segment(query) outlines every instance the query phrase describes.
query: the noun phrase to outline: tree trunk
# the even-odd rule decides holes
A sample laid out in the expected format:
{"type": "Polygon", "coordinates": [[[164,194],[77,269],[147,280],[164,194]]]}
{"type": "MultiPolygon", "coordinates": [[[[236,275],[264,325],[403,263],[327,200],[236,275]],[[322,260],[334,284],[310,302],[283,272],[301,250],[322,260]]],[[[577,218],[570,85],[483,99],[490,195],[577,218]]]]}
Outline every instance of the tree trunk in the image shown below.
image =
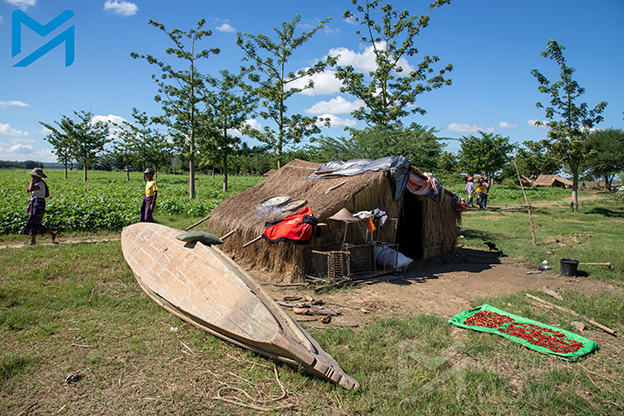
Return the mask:
{"type": "Polygon", "coordinates": [[[223,160],[223,165],[224,169],[223,173],[224,177],[223,184],[223,191],[226,192],[228,191],[228,172],[227,155],[224,155],[223,160]]]}
{"type": "Polygon", "coordinates": [[[69,162],[65,161],[64,166],[64,179],[67,180],[68,178],[68,163],[69,162]]]}
{"type": "Polygon", "coordinates": [[[573,211],[578,214],[578,175],[578,167],[575,167],[571,169],[572,171],[573,178],[572,191],[572,197],[573,211]]]}
{"type": "Polygon", "coordinates": [[[87,167],[86,158],[83,163],[83,173],[84,171],[83,177],[83,181],[86,182],[87,182],[87,167]]]}

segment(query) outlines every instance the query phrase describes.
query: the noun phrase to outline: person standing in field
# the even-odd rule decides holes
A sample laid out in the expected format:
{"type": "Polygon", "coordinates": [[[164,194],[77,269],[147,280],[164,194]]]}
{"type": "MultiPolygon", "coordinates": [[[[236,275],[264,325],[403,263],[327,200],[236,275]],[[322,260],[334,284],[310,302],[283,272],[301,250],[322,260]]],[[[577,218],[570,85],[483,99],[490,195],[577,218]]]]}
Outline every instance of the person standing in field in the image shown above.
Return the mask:
{"type": "Polygon", "coordinates": [[[55,243],[57,232],[47,228],[42,222],[46,207],[46,198],[50,196],[49,188],[43,180],[46,176],[41,168],[35,168],[28,174],[31,175],[31,180],[25,191],[31,193],[31,197],[26,210],[29,214],[27,222],[21,234],[32,236],[29,245],[36,245],[36,236],[40,234],[47,233],[51,235],[52,239],[52,243],[55,243]]]}
{"type": "Polygon", "coordinates": [[[489,194],[490,186],[487,176],[486,178],[485,176],[483,184],[485,188],[485,194],[483,200],[483,208],[487,208],[487,202],[489,194]]]}
{"type": "Polygon", "coordinates": [[[480,210],[484,209],[485,205],[485,200],[487,193],[486,186],[485,188],[484,182],[481,178],[478,182],[478,186],[476,188],[476,194],[478,209],[480,210]]]}
{"type": "Polygon", "coordinates": [[[474,202],[473,198],[475,190],[473,179],[471,176],[469,176],[465,178],[466,185],[464,191],[464,192],[468,194],[468,196],[466,200],[466,204],[469,206],[474,207],[474,202]]]}
{"type": "Polygon", "coordinates": [[[155,222],[153,218],[153,212],[155,207],[157,196],[157,183],[153,180],[155,172],[152,168],[148,168],[143,172],[146,180],[144,198],[141,208],[140,217],[140,222],[155,222]]]}

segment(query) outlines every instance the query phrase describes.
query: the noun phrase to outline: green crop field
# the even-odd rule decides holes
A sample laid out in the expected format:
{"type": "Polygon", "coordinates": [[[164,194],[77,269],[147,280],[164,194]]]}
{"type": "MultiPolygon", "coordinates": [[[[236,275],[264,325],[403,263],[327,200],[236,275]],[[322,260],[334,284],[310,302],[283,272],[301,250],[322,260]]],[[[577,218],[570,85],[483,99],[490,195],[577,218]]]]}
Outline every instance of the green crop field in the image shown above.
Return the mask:
{"type": "MultiPolygon", "coordinates": [[[[62,171],[46,170],[47,180],[52,196],[47,200],[47,207],[44,222],[48,227],[62,232],[75,231],[117,231],[127,225],[138,221],[144,186],[143,175],[135,172],[131,173],[131,180],[127,181],[125,172],[89,172],[87,183],[82,182],[82,172],[70,171],[66,181],[62,171]]],[[[207,175],[196,175],[196,200],[188,199],[189,191],[188,176],[160,174],[157,179],[159,189],[155,216],[160,219],[178,215],[190,219],[203,217],[226,198],[252,186],[261,181],[260,177],[236,176],[229,178],[229,189],[227,193],[222,191],[222,177],[213,178],[207,175]]],[[[30,196],[25,191],[30,179],[26,171],[16,170],[3,170],[0,182],[0,234],[12,234],[19,233],[26,223],[27,217],[25,209],[30,196]]]]}

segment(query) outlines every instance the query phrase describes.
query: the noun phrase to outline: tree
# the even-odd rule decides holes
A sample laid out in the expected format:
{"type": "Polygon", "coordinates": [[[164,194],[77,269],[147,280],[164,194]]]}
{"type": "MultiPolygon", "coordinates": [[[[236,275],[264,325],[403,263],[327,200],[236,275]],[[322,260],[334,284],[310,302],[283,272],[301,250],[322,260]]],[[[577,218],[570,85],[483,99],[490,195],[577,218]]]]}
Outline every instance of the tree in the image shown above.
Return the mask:
{"type": "Polygon", "coordinates": [[[510,159],[510,154],[514,151],[514,146],[509,143],[509,138],[503,137],[499,134],[479,132],[482,137],[472,136],[464,136],[460,139],[461,145],[459,153],[459,165],[465,172],[471,174],[480,173],[484,173],[491,183],[494,173],[501,169],[510,159]]]}
{"type": "Polygon", "coordinates": [[[240,129],[257,105],[257,97],[251,93],[251,89],[243,83],[242,78],[246,75],[245,70],[238,74],[233,74],[226,70],[222,70],[220,79],[210,79],[209,83],[215,90],[209,93],[207,100],[207,121],[210,127],[215,130],[213,145],[223,164],[223,172],[224,176],[223,191],[228,192],[228,158],[233,152],[235,146],[240,142],[239,138],[229,134],[227,130],[240,129]]]}
{"type": "Polygon", "coordinates": [[[530,72],[539,82],[539,92],[550,95],[550,106],[545,107],[541,102],[536,103],[537,108],[545,108],[546,123],[538,122],[538,125],[546,124],[550,129],[547,136],[551,139],[548,144],[549,148],[560,158],[569,170],[573,177],[572,198],[574,212],[578,212],[578,186],[579,170],[585,157],[585,143],[591,128],[603,120],[602,113],[607,105],[606,101],[600,103],[591,111],[586,103],[576,105],[576,100],[585,92],[572,77],[576,69],[568,66],[563,53],[564,47],[557,41],[551,38],[547,44],[546,50],[541,52],[540,56],[556,61],[560,71],[559,74],[560,80],[552,83],[535,68],[530,72]]]}
{"type": "MultiPolygon", "coordinates": [[[[301,15],[296,15],[290,23],[282,22],[281,30],[272,28],[277,35],[277,42],[262,34],[255,35],[244,33],[238,33],[236,41],[245,54],[243,61],[249,61],[253,63],[246,69],[253,73],[249,78],[259,86],[255,90],[261,101],[261,110],[259,115],[264,119],[273,121],[277,126],[277,131],[265,125],[263,132],[248,125],[243,128],[243,134],[247,135],[271,146],[278,158],[278,169],[281,165],[284,148],[289,145],[299,143],[305,138],[321,132],[317,122],[321,120],[316,117],[308,117],[298,114],[288,115],[287,100],[296,94],[314,87],[311,80],[303,87],[296,87],[296,82],[323,71],[328,64],[335,64],[335,59],[330,57],[324,61],[320,61],[310,68],[287,72],[286,66],[296,49],[306,42],[331,19],[327,18],[309,32],[302,32],[300,36],[295,37],[296,28],[301,19],[301,15]]],[[[326,126],[330,122],[325,120],[326,126]]]]}
{"type": "Polygon", "coordinates": [[[63,117],[60,122],[54,122],[58,125],[59,129],[42,122],[38,122],[52,132],[43,138],[47,141],[54,147],[54,153],[57,157],[57,160],[64,165],[64,178],[68,179],[68,166],[72,161],[73,157],[71,153],[71,137],[70,135],[72,130],[68,120],[63,117]]]}
{"type": "Polygon", "coordinates": [[[104,146],[114,140],[108,136],[109,130],[107,124],[101,121],[92,122],[93,114],[84,110],[79,112],[75,111],[76,121],[64,115],[59,123],[55,121],[59,129],[48,124],[39,122],[44,126],[52,131],[51,135],[64,141],[66,138],[69,145],[69,153],[71,157],[76,159],[78,163],[82,165],[84,174],[83,179],[85,183],[87,180],[87,172],[89,164],[94,162],[97,156],[104,151],[104,146]]]}
{"type": "Polygon", "coordinates": [[[160,77],[151,75],[158,86],[158,93],[154,99],[162,104],[164,115],[154,119],[170,128],[174,133],[175,144],[185,152],[188,151],[189,165],[189,199],[195,199],[195,169],[196,133],[201,123],[201,113],[205,107],[205,76],[198,72],[196,68],[196,62],[203,58],[208,58],[210,54],[219,54],[220,50],[216,48],[203,50],[198,53],[195,52],[195,46],[202,38],[213,35],[210,30],[201,30],[206,20],[202,19],[197,23],[197,28],[186,33],[178,29],[166,30],[165,26],[150,19],[149,24],[165,32],[176,46],[166,49],[165,53],[185,61],[188,65],[188,69],[174,70],[172,66],[163,61],[151,55],[140,55],[134,52],[130,55],[135,59],[144,59],[150,64],[158,66],[162,73],[160,77]],[[185,45],[185,41],[189,41],[189,45],[185,45]]]}
{"type": "MultiPolygon", "coordinates": [[[[528,141],[523,142],[524,148],[517,149],[516,160],[519,171],[524,175],[533,179],[537,178],[540,174],[551,175],[555,174],[562,169],[562,165],[561,161],[558,157],[548,150],[548,141],[543,140],[538,142],[528,141]]],[[[515,167],[510,166],[510,172],[512,177],[516,177],[516,172],[515,167]]]]}
{"type": "Polygon", "coordinates": [[[606,190],[611,190],[612,182],[616,174],[620,173],[624,171],[624,129],[609,128],[602,130],[594,130],[589,135],[586,144],[586,152],[587,156],[585,164],[592,174],[597,178],[604,177],[606,190]]]}
{"type": "Polygon", "coordinates": [[[457,156],[450,152],[446,151],[440,155],[438,161],[437,168],[441,171],[445,173],[456,173],[458,166],[458,161],[457,156]]]}
{"type": "Polygon", "coordinates": [[[166,136],[160,133],[151,127],[154,123],[145,112],[141,112],[135,108],[132,108],[133,123],[124,120],[124,121],[116,126],[122,128],[117,134],[121,141],[117,144],[115,148],[118,154],[122,155],[124,161],[134,163],[142,171],[148,167],[152,167],[157,171],[166,164],[170,163],[171,151],[171,143],[168,142],[166,136]]]}
{"type": "Polygon", "coordinates": [[[344,14],[344,19],[352,19],[363,26],[365,30],[356,32],[361,38],[362,43],[370,45],[375,56],[376,69],[369,72],[367,77],[364,73],[356,72],[352,65],[337,68],[336,77],[344,82],[340,92],[349,93],[362,101],[365,105],[351,113],[356,119],[364,121],[370,126],[387,126],[393,123],[400,123],[401,118],[417,113],[425,115],[425,109],[416,106],[416,100],[419,95],[450,84],[450,79],[444,79],[445,72],[452,71],[452,65],[448,65],[433,77],[434,70],[430,67],[440,59],[436,56],[425,55],[417,68],[406,73],[406,57],[411,57],[419,52],[414,42],[420,30],[428,26],[431,13],[443,5],[450,3],[450,0],[436,0],[430,6],[429,15],[411,16],[407,10],[400,12],[394,11],[391,4],[384,4],[377,0],[365,1],[364,5],[358,4],[358,0],[351,0],[356,7],[357,15],[348,10],[344,14]],[[373,15],[382,12],[381,23],[376,23],[373,15]]]}

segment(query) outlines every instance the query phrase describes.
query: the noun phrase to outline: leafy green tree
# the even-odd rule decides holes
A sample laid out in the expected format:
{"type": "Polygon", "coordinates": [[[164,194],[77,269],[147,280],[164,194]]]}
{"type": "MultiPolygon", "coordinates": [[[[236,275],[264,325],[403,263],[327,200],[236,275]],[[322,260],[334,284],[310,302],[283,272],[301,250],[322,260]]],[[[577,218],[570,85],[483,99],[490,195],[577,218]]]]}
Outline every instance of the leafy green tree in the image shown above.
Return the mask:
{"type": "Polygon", "coordinates": [[[457,156],[451,152],[445,151],[440,156],[438,160],[437,167],[439,170],[445,173],[456,173],[458,170],[458,164],[459,164],[457,156]]]}
{"type": "Polygon", "coordinates": [[[124,121],[118,125],[121,129],[116,133],[120,140],[115,147],[117,153],[121,155],[126,161],[135,163],[135,167],[143,171],[148,167],[152,167],[157,171],[163,166],[170,163],[171,151],[172,144],[168,142],[166,136],[151,127],[154,123],[150,119],[145,112],[141,112],[135,108],[132,108],[132,112],[133,122],[124,121]]]}
{"type": "Polygon", "coordinates": [[[197,61],[220,53],[218,48],[205,49],[195,53],[196,44],[205,37],[213,35],[211,31],[202,29],[206,20],[201,18],[196,27],[187,33],[178,29],[166,30],[165,26],[150,19],[149,24],[159,29],[167,34],[176,47],[167,48],[165,53],[184,61],[187,67],[176,71],[170,64],[151,55],[140,55],[134,52],[130,55],[135,59],[144,59],[150,64],[158,66],[162,73],[159,77],[151,75],[158,87],[158,93],[155,97],[155,101],[161,103],[164,115],[155,119],[160,123],[165,125],[174,132],[173,136],[177,147],[188,154],[189,166],[189,198],[194,199],[196,194],[195,189],[195,168],[196,134],[201,122],[201,114],[205,108],[205,77],[196,69],[197,61]]]}
{"type": "Polygon", "coordinates": [[[480,132],[481,137],[473,136],[464,136],[460,139],[461,145],[459,153],[459,166],[468,174],[483,173],[487,176],[488,180],[491,181],[495,172],[503,168],[506,163],[510,160],[510,156],[515,147],[510,143],[508,137],[503,137],[499,134],[480,132]]]}
{"type": "MultiPolygon", "coordinates": [[[[524,148],[517,149],[516,160],[519,172],[524,175],[533,179],[537,178],[540,174],[551,175],[555,174],[563,168],[561,160],[549,150],[548,141],[543,140],[538,142],[528,141],[523,142],[524,148]]],[[[511,176],[515,179],[516,175],[515,167],[510,167],[511,176]]]]}
{"type": "Polygon", "coordinates": [[[609,128],[602,130],[594,130],[589,135],[586,144],[586,152],[587,156],[585,164],[595,177],[604,177],[606,190],[611,190],[612,182],[616,174],[624,172],[624,129],[609,128]]]}
{"type": "Polygon", "coordinates": [[[560,80],[552,83],[541,73],[536,68],[530,72],[539,82],[539,93],[550,94],[550,106],[545,106],[540,102],[536,103],[537,108],[544,108],[546,117],[548,121],[544,123],[538,122],[538,126],[544,124],[549,127],[548,137],[551,139],[548,146],[563,162],[569,170],[573,177],[572,194],[573,210],[578,213],[578,187],[579,171],[585,158],[585,143],[591,128],[603,120],[602,113],[607,106],[607,102],[602,102],[590,110],[586,102],[579,105],[575,103],[586,90],[580,87],[576,81],[572,79],[575,69],[568,66],[563,53],[564,47],[557,41],[551,38],[548,42],[545,51],[541,52],[540,56],[553,60],[558,64],[560,80]]]}
{"type": "Polygon", "coordinates": [[[72,128],[69,122],[72,121],[63,117],[60,122],[56,122],[58,129],[46,123],[40,122],[38,123],[45,127],[52,132],[45,136],[44,140],[48,141],[54,148],[54,153],[57,157],[57,160],[64,165],[64,178],[68,179],[68,164],[72,163],[73,157],[71,151],[71,134],[72,128]]]}
{"type": "Polygon", "coordinates": [[[104,146],[114,140],[108,136],[109,132],[108,125],[102,121],[92,122],[93,115],[91,112],[83,111],[78,112],[74,110],[75,120],[63,115],[60,122],[55,121],[59,129],[51,125],[39,122],[41,124],[52,131],[51,136],[58,138],[64,137],[62,140],[68,139],[69,149],[69,153],[83,168],[83,181],[87,182],[87,171],[90,164],[94,163],[98,155],[104,151],[104,146]]]}
{"type": "Polygon", "coordinates": [[[227,130],[240,129],[257,106],[257,98],[243,81],[243,77],[246,75],[245,70],[238,74],[234,74],[222,69],[220,79],[213,78],[209,80],[210,85],[215,89],[208,94],[206,121],[214,132],[212,143],[223,164],[223,191],[228,192],[228,157],[232,155],[240,142],[239,138],[231,135],[227,130]]]}
{"type": "MultiPolygon", "coordinates": [[[[249,78],[258,85],[255,91],[261,100],[259,114],[263,119],[273,121],[276,125],[276,130],[266,125],[262,131],[247,125],[241,130],[244,134],[270,146],[277,156],[279,169],[282,163],[284,148],[289,145],[300,143],[303,139],[320,133],[320,129],[317,123],[322,120],[316,117],[309,117],[298,114],[289,115],[286,102],[296,94],[313,87],[313,82],[309,81],[304,87],[297,87],[297,81],[323,71],[328,64],[335,64],[335,59],[330,57],[323,61],[319,61],[310,68],[294,71],[287,71],[287,65],[295,50],[311,39],[314,34],[323,27],[330,19],[323,20],[309,32],[303,32],[298,36],[294,36],[297,26],[301,19],[301,15],[296,15],[290,23],[282,22],[281,29],[273,28],[278,40],[273,40],[262,34],[255,35],[244,33],[238,33],[236,41],[245,54],[243,61],[251,62],[250,66],[244,69],[253,73],[249,78]]],[[[324,120],[327,126],[330,121],[324,120]]]]}
{"type": "Polygon", "coordinates": [[[364,27],[363,31],[357,31],[362,43],[370,45],[375,56],[376,69],[366,74],[357,72],[352,65],[337,68],[336,77],[344,82],[340,92],[349,93],[362,101],[365,105],[351,113],[356,119],[364,121],[370,126],[388,126],[394,123],[400,123],[401,118],[414,114],[425,114],[425,109],[416,106],[416,100],[419,95],[450,84],[452,80],[444,78],[446,73],[452,71],[452,65],[448,65],[434,76],[432,65],[439,61],[438,56],[425,55],[415,69],[407,72],[403,65],[404,59],[418,54],[418,49],[415,45],[415,39],[422,29],[428,26],[431,13],[445,4],[449,4],[451,0],[437,0],[430,4],[430,14],[418,16],[411,15],[407,9],[401,12],[393,10],[392,4],[385,4],[377,0],[366,0],[362,6],[358,0],[352,0],[356,13],[347,10],[344,14],[344,19],[352,19],[364,27]],[[375,15],[383,12],[380,23],[374,21],[375,15]]]}

